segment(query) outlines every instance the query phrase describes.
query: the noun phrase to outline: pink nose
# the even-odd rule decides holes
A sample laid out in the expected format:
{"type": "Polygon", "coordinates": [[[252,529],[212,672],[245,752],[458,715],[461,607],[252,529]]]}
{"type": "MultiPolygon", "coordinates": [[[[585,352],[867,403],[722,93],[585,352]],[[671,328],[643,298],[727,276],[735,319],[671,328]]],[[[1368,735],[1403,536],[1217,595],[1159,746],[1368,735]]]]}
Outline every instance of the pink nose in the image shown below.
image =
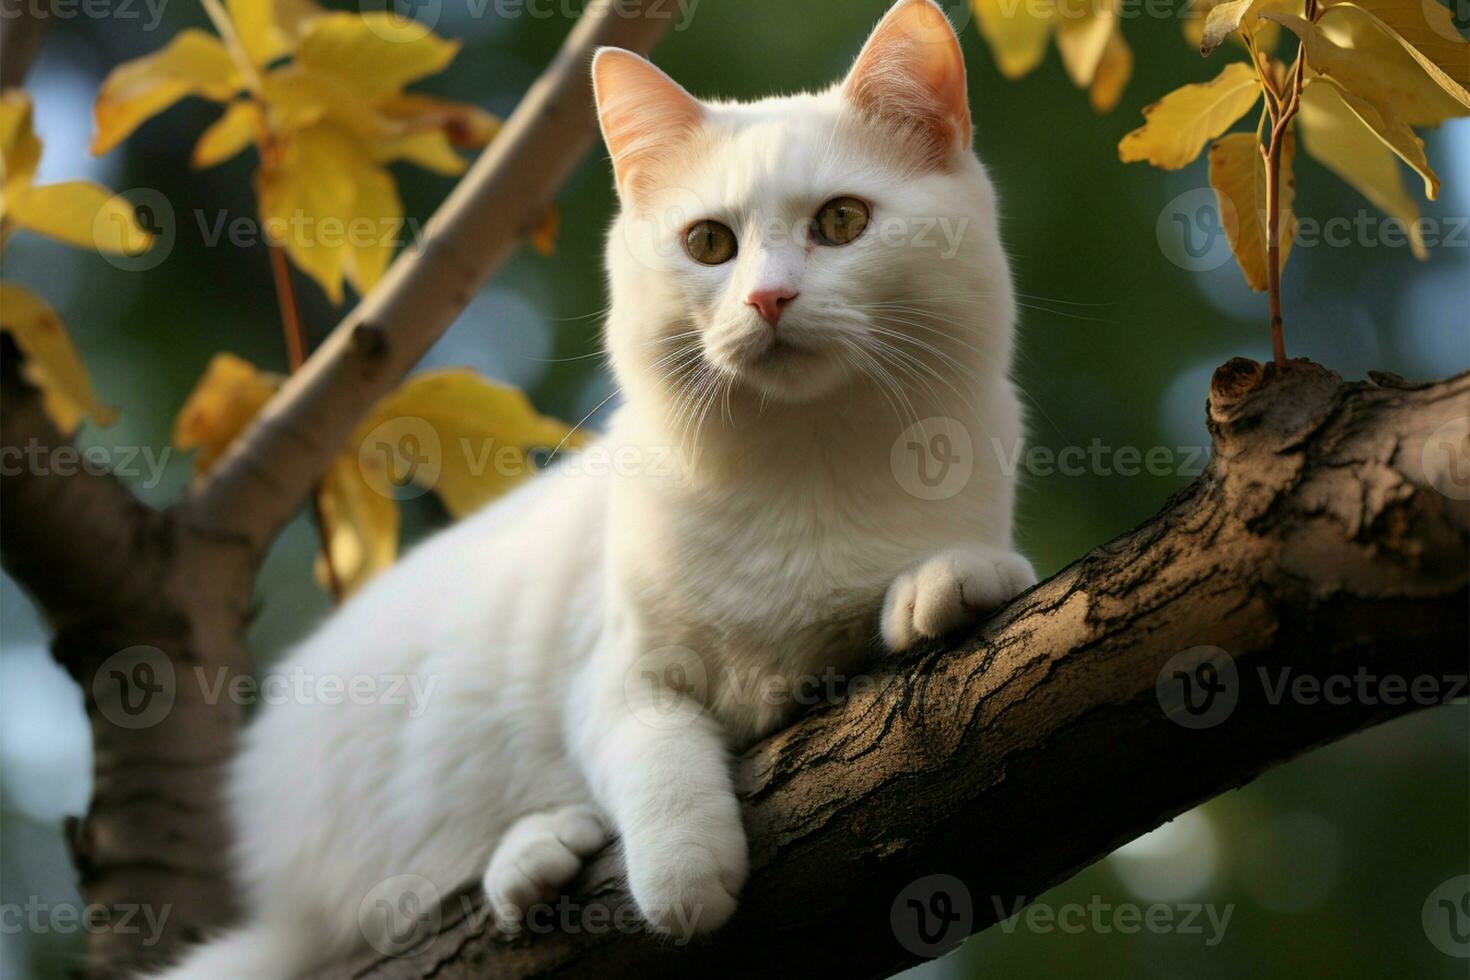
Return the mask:
{"type": "Polygon", "coordinates": [[[787,304],[799,296],[795,290],[785,286],[754,291],[747,297],[747,304],[757,309],[762,318],[772,326],[776,326],[787,304]]]}

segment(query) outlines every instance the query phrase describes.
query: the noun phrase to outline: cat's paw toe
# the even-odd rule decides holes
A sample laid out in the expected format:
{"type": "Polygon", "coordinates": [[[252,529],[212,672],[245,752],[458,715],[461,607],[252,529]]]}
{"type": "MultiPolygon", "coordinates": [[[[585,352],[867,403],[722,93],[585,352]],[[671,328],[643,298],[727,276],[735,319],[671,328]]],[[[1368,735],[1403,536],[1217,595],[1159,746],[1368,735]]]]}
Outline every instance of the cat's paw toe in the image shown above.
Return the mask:
{"type": "Polygon", "coordinates": [[[594,809],[584,806],[571,806],[548,813],[525,817],[511,828],[496,849],[483,878],[483,887],[498,928],[507,933],[518,932],[529,909],[534,905],[556,899],[582,868],[584,860],[606,844],[609,834],[594,809]]]}
{"type": "Polygon", "coordinates": [[[982,614],[997,607],[1037,582],[1034,570],[1024,557],[1014,552],[985,548],[969,548],[945,552],[902,574],[894,581],[886,596],[881,625],[884,640],[891,649],[904,650],[923,639],[940,637],[975,622],[982,614]]]}
{"type": "Polygon", "coordinates": [[[748,875],[743,837],[736,853],[734,848],[721,847],[722,855],[702,845],[687,845],[669,849],[654,860],[632,868],[629,880],[634,899],[650,930],[665,937],[684,939],[720,928],[732,917],[738,905],[738,896],[748,875]]]}

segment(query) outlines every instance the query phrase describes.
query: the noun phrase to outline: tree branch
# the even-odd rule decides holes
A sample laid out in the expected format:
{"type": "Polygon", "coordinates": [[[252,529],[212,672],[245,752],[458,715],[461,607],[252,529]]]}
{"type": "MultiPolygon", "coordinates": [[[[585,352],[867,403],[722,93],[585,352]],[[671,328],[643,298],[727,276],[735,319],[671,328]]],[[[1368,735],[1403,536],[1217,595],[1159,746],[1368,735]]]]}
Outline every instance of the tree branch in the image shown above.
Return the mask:
{"type": "Polygon", "coordinates": [[[410,371],[510,252],[539,226],[559,186],[594,140],[597,130],[590,85],[590,60],[597,47],[608,44],[646,52],[669,26],[673,11],[657,4],[590,4],[550,66],[523,99],[499,135],[432,218],[420,243],[401,254],[378,285],[341,323],[238,440],[195,502],[194,515],[208,526],[262,551],[303,501],[332,458],[341,451],[356,423],[410,371]]]}
{"type": "Polygon", "coordinates": [[[570,903],[547,910],[514,942],[495,935],[472,888],[444,903],[441,928],[406,957],[347,963],[327,976],[396,980],[407,978],[797,975],[882,975],[916,962],[914,911],[897,897],[925,875],[950,874],[964,884],[946,885],[949,907],[969,914],[942,939],[952,945],[1159,823],[1315,746],[1430,703],[1465,694],[1470,504],[1470,450],[1457,426],[1470,412],[1470,374],[1423,387],[1381,377],[1375,384],[1349,384],[1308,362],[1291,362],[1284,373],[1239,359],[1217,371],[1210,404],[1215,456],[1205,475],[1173,498],[1156,518],[1085,557],[1015,601],[957,647],[929,649],[884,673],[873,687],[818,711],[747,752],[737,763],[754,870],[735,920],[714,938],[680,947],[612,926],[629,912],[617,854],[604,854],[588,871],[570,903]],[[1306,676],[1404,680],[1416,695],[1371,680],[1344,704],[1281,694],[1280,679],[1306,676]],[[1213,677],[1225,685],[1211,703],[1192,691],[1198,717],[1183,709],[1184,680],[1207,685],[1213,677]]]}
{"type": "Polygon", "coordinates": [[[7,11],[4,17],[0,19],[0,89],[20,86],[40,48],[50,17],[49,11],[42,11],[34,5],[26,4],[7,11]]]}

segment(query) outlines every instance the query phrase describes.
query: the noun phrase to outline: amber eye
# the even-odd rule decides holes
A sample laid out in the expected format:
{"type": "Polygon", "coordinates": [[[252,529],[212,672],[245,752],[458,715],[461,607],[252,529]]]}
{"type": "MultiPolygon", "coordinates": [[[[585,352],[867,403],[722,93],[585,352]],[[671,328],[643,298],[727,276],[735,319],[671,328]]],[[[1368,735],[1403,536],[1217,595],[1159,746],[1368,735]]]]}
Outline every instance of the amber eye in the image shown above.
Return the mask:
{"type": "Polygon", "coordinates": [[[736,254],[737,246],[734,234],[730,228],[723,224],[708,219],[694,224],[686,233],[685,244],[687,252],[695,261],[708,265],[720,265],[730,260],[736,254]]]}
{"type": "Polygon", "coordinates": [[[817,214],[813,224],[814,237],[820,245],[839,246],[848,244],[860,237],[869,222],[870,212],[867,203],[852,197],[838,197],[824,204],[817,214]]]}

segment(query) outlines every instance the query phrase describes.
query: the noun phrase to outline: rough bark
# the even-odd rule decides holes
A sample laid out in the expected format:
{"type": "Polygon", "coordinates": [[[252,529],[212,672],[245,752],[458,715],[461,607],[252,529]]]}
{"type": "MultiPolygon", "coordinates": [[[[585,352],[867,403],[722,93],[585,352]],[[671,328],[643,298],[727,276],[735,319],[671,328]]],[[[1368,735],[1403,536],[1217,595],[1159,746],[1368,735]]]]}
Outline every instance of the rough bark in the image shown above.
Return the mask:
{"type": "Polygon", "coordinates": [[[1467,555],[1470,551],[1470,374],[1420,387],[1387,377],[1347,386],[1320,366],[1294,361],[1285,373],[1235,360],[1216,373],[1210,408],[1215,454],[1207,472],[1143,526],[1096,550],[1018,599],[961,643],[934,647],[884,669],[877,683],[752,748],[737,763],[755,869],[736,918],[716,937],[682,946],[609,926],[628,906],[616,851],[599,857],[567,903],[546,909],[525,936],[509,941],[491,930],[473,888],[446,901],[436,933],[403,957],[361,960],[327,975],[388,980],[400,978],[821,975],[884,976],[921,958],[899,938],[916,936],[911,897],[930,909],[936,953],[1169,818],[1315,746],[1442,699],[1463,696],[1470,637],[1467,555]],[[1210,647],[1217,678],[1237,678],[1203,715],[1182,712],[1183,679],[1210,682],[1200,648],[1210,647]],[[1340,704],[1276,693],[1282,681],[1300,677],[1349,679],[1354,692],[1340,704]],[[937,915],[948,908],[970,914],[941,933],[937,915]],[[1422,685],[1407,704],[1392,678],[1422,685]],[[961,884],[920,881],[934,874],[954,876],[961,884]]]}
{"type": "MultiPolygon", "coordinates": [[[[68,835],[86,903],[112,909],[115,918],[145,905],[167,920],[160,943],[144,946],[147,930],[89,930],[88,970],[94,976],[115,976],[170,955],[178,946],[230,921],[235,899],[225,864],[228,835],[219,806],[220,764],[229,756],[243,708],[226,694],[230,679],[250,669],[244,641],[257,568],[272,538],[302,503],[363,413],[402,379],[547,209],[562,180],[596,138],[589,68],[594,49],[607,43],[645,52],[671,24],[667,5],[590,4],[556,58],[429,224],[421,246],[400,256],[378,287],[342,322],[216,469],[210,482],[163,512],[144,507],[114,477],[78,468],[73,444],[49,422],[10,339],[4,340],[0,403],[0,496],[3,566],[30,594],[55,631],[53,653],[83,687],[94,738],[94,791],[86,818],[69,822],[68,835]]],[[[2,41],[7,84],[20,81],[36,49],[43,18],[6,19],[2,41]]]]}

